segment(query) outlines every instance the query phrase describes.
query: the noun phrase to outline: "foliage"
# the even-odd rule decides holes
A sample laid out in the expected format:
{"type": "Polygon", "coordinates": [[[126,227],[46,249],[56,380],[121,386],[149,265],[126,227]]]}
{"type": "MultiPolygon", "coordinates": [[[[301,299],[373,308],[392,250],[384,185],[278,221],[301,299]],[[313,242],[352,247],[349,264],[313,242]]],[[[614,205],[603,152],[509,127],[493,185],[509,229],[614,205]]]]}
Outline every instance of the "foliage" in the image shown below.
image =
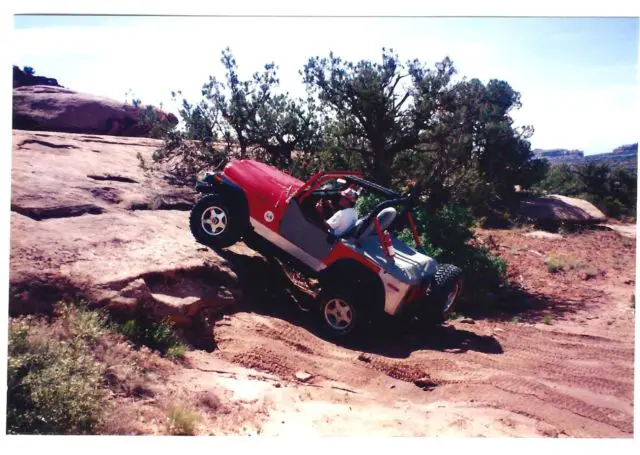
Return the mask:
{"type": "MultiPolygon", "coordinates": [[[[183,97],[179,113],[185,131],[173,131],[167,134],[165,147],[153,157],[155,161],[173,161],[177,164],[176,171],[196,173],[205,168],[219,168],[234,158],[253,158],[289,170],[295,170],[300,175],[306,172],[304,162],[314,153],[319,150],[324,140],[323,129],[319,108],[313,99],[293,99],[286,93],[276,93],[279,83],[276,64],[269,63],[264,66],[264,71],[255,73],[247,80],[240,80],[236,61],[229,48],[222,50],[221,62],[226,71],[224,82],[212,77],[202,86],[202,100],[195,106],[183,97]],[[294,158],[302,160],[294,166],[294,158]]],[[[174,100],[181,92],[172,92],[174,100]]]]}
{"type": "Polygon", "coordinates": [[[170,408],[167,420],[167,432],[172,435],[193,435],[195,434],[199,417],[197,413],[182,406],[175,405],[170,408]]]}
{"type": "MultiPolygon", "coordinates": [[[[414,210],[414,219],[420,235],[420,239],[424,252],[441,263],[452,263],[463,269],[467,288],[477,289],[494,290],[503,282],[507,269],[507,263],[499,257],[491,255],[487,249],[474,246],[470,242],[473,237],[472,229],[475,223],[470,210],[458,205],[449,205],[438,210],[434,215],[429,215],[425,209],[414,210]]],[[[405,228],[398,236],[401,240],[415,247],[412,234],[409,229],[405,228]]]]}
{"type": "Polygon", "coordinates": [[[549,257],[544,260],[544,264],[547,265],[548,272],[551,273],[556,273],[564,270],[564,266],[558,262],[554,259],[549,257]]]}
{"type": "Polygon", "coordinates": [[[347,155],[352,164],[358,164],[369,178],[383,185],[399,186],[411,179],[417,181],[414,193],[428,196],[427,210],[431,213],[451,202],[461,202],[470,185],[480,182],[492,189],[488,193],[496,201],[506,203],[513,197],[515,185],[529,186],[543,175],[545,162],[533,159],[528,139],[533,131],[531,126],[516,130],[509,115],[510,110],[520,107],[520,95],[504,81],[493,80],[485,85],[477,79],[454,81],[456,70],[451,60],[446,58],[431,68],[415,59],[403,64],[393,50],[383,49],[381,63],[366,61],[353,62],[345,61],[331,53],[328,58],[313,57],[305,65],[303,73],[305,83],[332,115],[333,123],[329,129],[333,135],[328,141],[336,151],[333,156],[347,155]]]}
{"type": "Polygon", "coordinates": [[[166,353],[167,358],[171,359],[172,360],[183,359],[187,351],[187,347],[183,344],[178,344],[170,346],[167,350],[166,353]]]}
{"type": "MultiPolygon", "coordinates": [[[[505,213],[517,203],[516,185],[526,188],[533,186],[548,173],[547,161],[535,159],[529,141],[534,129],[530,126],[515,128],[510,114],[521,107],[520,94],[505,81],[460,78],[452,61],[447,57],[431,66],[416,59],[402,62],[393,49],[382,49],[380,61],[349,61],[332,54],[310,58],[300,72],[307,89],[307,99],[295,99],[279,91],[278,67],[272,62],[246,80],[241,78],[236,60],[229,48],[223,50],[220,61],[225,69],[224,80],[212,77],[202,86],[202,99],[195,105],[183,98],[179,114],[183,129],[170,131],[165,135],[165,147],[154,155],[154,161],[172,161],[184,177],[193,176],[203,169],[221,167],[234,158],[252,158],[271,164],[301,179],[321,170],[340,169],[362,170],[367,178],[405,193],[409,191],[421,201],[416,220],[425,233],[423,241],[426,252],[440,260],[456,263],[467,271],[471,282],[495,287],[502,280],[506,269],[505,262],[469,244],[474,217],[505,213]]],[[[361,198],[359,210],[372,201],[361,198]]]]}
{"type": "MultiPolygon", "coordinates": [[[[161,116],[158,111],[149,105],[143,105],[141,100],[135,96],[130,89],[125,96],[132,96],[131,107],[136,111],[139,118],[139,123],[146,131],[148,137],[153,138],[165,138],[174,127],[170,122],[167,117],[161,116]]],[[[125,101],[125,107],[129,107],[128,101],[125,101]]],[[[163,107],[161,102],[160,109],[163,107]]]]}
{"type": "Polygon", "coordinates": [[[162,354],[170,358],[179,358],[183,357],[186,350],[186,346],[181,341],[175,332],[173,323],[168,320],[157,322],[151,319],[143,313],[139,313],[135,319],[131,319],[116,325],[116,331],[120,333],[136,344],[145,346],[158,351],[162,354]]]}
{"type": "Polygon", "coordinates": [[[13,434],[82,434],[91,433],[103,414],[105,393],[101,383],[106,366],[91,356],[91,347],[103,333],[105,318],[102,314],[79,310],[69,305],[61,305],[59,315],[63,329],[68,333],[62,339],[37,336],[29,319],[11,320],[9,327],[7,422],[7,432],[13,434]]]}
{"type": "Polygon", "coordinates": [[[28,75],[30,76],[34,76],[35,75],[35,71],[33,67],[29,66],[24,66],[23,68],[23,72],[28,75]]]}

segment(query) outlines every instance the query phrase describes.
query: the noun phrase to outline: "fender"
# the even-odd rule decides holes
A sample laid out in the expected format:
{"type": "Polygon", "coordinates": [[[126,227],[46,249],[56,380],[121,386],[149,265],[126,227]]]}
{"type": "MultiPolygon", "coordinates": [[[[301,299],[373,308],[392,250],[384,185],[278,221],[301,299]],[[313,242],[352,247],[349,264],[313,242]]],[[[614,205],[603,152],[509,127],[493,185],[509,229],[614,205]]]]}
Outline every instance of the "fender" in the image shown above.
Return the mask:
{"type": "Polygon", "coordinates": [[[347,283],[360,289],[370,300],[370,307],[376,311],[384,311],[386,297],[385,292],[385,287],[379,275],[375,273],[369,268],[351,257],[337,260],[319,274],[318,278],[323,286],[327,285],[331,286],[334,282],[342,284],[347,283]]]}
{"type": "Polygon", "coordinates": [[[207,174],[202,180],[197,182],[194,189],[199,193],[206,194],[218,194],[225,197],[231,203],[248,219],[249,210],[247,198],[242,188],[221,173],[217,172],[213,174],[207,174]]]}

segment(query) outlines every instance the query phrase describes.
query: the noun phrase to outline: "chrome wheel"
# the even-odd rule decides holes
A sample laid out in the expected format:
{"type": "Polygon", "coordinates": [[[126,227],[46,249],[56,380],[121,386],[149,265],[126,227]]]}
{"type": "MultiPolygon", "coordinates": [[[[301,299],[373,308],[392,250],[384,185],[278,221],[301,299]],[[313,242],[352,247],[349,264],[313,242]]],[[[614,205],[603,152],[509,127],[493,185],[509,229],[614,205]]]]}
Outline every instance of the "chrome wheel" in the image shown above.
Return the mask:
{"type": "Polygon", "coordinates": [[[344,300],[340,298],[335,298],[328,301],[324,308],[324,317],[328,325],[333,329],[342,331],[350,327],[353,322],[354,313],[353,312],[353,308],[344,300]]]}
{"type": "Polygon", "coordinates": [[[202,213],[201,222],[202,229],[208,234],[213,236],[217,236],[223,233],[226,229],[228,220],[226,212],[221,208],[217,206],[210,206],[202,213]]]}
{"type": "Polygon", "coordinates": [[[459,293],[461,285],[460,280],[457,280],[454,287],[448,295],[445,304],[444,309],[444,313],[447,314],[447,313],[452,307],[459,293]]]}

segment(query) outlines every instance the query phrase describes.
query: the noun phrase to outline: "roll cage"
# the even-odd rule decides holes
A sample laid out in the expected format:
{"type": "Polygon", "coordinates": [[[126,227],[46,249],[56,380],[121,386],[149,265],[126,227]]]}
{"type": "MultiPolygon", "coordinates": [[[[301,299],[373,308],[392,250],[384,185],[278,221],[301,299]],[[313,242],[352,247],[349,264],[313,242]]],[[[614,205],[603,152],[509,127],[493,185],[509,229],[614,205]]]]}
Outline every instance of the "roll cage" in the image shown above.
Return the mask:
{"type": "Polygon", "coordinates": [[[301,205],[310,195],[323,196],[340,194],[341,189],[327,190],[318,190],[322,185],[331,180],[340,178],[346,181],[345,186],[356,185],[366,189],[372,193],[386,198],[386,200],[376,205],[372,211],[362,219],[352,235],[357,238],[369,228],[370,224],[374,223],[381,244],[386,243],[377,221],[378,214],[389,207],[402,207],[402,211],[390,229],[401,227],[403,217],[411,231],[417,248],[422,249],[418,230],[412,215],[412,210],[415,205],[415,198],[402,195],[388,188],[362,178],[362,173],[347,171],[324,171],[313,175],[293,196],[301,205]]]}

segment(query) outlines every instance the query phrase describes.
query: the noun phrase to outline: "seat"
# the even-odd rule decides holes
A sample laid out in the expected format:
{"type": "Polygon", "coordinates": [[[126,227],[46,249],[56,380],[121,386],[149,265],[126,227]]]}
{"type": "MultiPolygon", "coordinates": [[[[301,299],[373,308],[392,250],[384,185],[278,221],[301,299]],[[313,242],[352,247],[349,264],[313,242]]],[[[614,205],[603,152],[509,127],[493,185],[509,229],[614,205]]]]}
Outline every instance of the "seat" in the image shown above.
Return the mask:
{"type": "MultiPolygon", "coordinates": [[[[397,216],[398,213],[396,209],[392,207],[387,207],[389,208],[384,209],[377,215],[377,219],[381,229],[383,231],[389,228],[397,216]]],[[[373,221],[362,233],[358,238],[364,238],[372,234],[375,228],[373,221]]],[[[359,219],[351,232],[355,233],[361,224],[367,217],[359,219]]]]}

